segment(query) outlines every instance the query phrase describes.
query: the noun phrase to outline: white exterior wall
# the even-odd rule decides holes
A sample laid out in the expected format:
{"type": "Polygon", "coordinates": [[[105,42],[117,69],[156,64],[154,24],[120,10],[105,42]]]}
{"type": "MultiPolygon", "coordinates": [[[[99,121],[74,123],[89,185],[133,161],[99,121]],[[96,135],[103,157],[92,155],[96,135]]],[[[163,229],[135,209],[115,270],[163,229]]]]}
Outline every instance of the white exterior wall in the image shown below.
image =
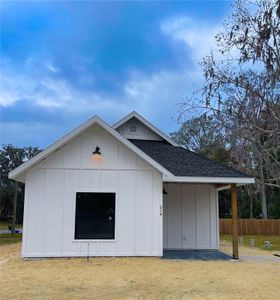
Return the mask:
{"type": "Polygon", "coordinates": [[[172,183],[168,183],[163,185],[168,194],[163,196],[163,248],[168,249],[219,249],[218,217],[218,202],[217,193],[213,185],[207,184],[188,184],[180,183],[176,184],[172,183]]]}
{"type": "Polygon", "coordinates": [[[162,256],[162,218],[160,214],[160,207],[162,203],[162,178],[160,173],[156,171],[131,151],[124,146],[100,127],[94,127],[69,144],[55,153],[49,158],[28,172],[26,181],[23,242],[22,257],[45,257],[84,256],[88,255],[97,256],[162,256]],[[116,192],[115,240],[100,240],[80,241],[74,240],[75,205],[77,191],[102,192],[116,192]],[[91,154],[94,149],[98,145],[102,154],[102,160],[93,160],[91,154]]]}
{"type": "Polygon", "coordinates": [[[116,129],[120,134],[129,139],[152,140],[163,140],[160,136],[137,119],[136,118],[132,118],[116,129]],[[134,132],[130,132],[131,127],[133,127],[137,130],[134,132]]]}

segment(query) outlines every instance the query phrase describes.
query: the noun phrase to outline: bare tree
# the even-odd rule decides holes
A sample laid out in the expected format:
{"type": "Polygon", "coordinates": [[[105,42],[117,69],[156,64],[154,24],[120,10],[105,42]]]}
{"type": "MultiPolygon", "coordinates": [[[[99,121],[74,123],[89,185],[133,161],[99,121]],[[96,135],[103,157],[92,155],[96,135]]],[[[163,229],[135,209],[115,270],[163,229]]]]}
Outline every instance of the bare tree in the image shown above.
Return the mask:
{"type": "Polygon", "coordinates": [[[218,51],[211,53],[202,60],[202,65],[205,81],[204,87],[183,103],[182,111],[184,115],[188,110],[200,108],[202,113],[213,115],[222,125],[226,132],[226,138],[232,149],[232,156],[233,164],[239,169],[257,178],[257,186],[262,202],[262,216],[267,219],[267,211],[266,190],[268,186],[280,187],[280,4],[279,0],[258,0],[254,1],[244,0],[237,0],[233,6],[234,12],[224,24],[224,31],[216,35],[218,51]]]}

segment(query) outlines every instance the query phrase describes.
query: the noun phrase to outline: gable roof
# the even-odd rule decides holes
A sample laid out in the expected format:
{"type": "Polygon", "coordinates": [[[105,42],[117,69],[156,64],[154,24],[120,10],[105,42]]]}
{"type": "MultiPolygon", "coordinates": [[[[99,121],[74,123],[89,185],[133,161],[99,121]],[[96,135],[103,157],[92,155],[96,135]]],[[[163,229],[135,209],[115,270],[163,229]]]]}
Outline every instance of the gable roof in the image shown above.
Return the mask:
{"type": "Polygon", "coordinates": [[[22,177],[27,171],[63,147],[68,144],[73,140],[79,135],[83,133],[91,127],[95,125],[98,125],[108,132],[120,142],[126,146],[154,168],[163,174],[173,175],[161,165],[140,149],[120,134],[98,116],[93,117],[57,141],[35,156],[13,170],[9,174],[9,178],[20,181],[25,181],[22,177]]]}
{"type": "Polygon", "coordinates": [[[90,128],[96,125],[100,126],[124,145],[161,173],[163,174],[163,181],[170,182],[228,183],[238,183],[242,184],[253,183],[255,179],[222,164],[213,161],[179,146],[167,136],[138,114],[133,112],[111,127],[99,117],[95,116],[72,131],[54,143],[38,154],[9,173],[9,178],[15,180],[24,182],[26,172],[63,147],[68,144],[78,136],[86,131],[90,128]],[[120,126],[133,117],[137,118],[152,130],[162,137],[165,141],[139,140],[129,140],[115,130],[120,126]]]}
{"type": "Polygon", "coordinates": [[[112,128],[116,130],[122,125],[128,121],[133,118],[135,118],[137,119],[154,132],[170,144],[174,146],[178,146],[178,144],[174,141],[167,135],[157,128],[152,124],[140,115],[137,112],[133,111],[112,126],[112,128]]]}
{"type": "MultiPolygon", "coordinates": [[[[178,176],[183,181],[188,182],[187,177],[190,177],[190,183],[193,177],[199,177],[203,182],[202,178],[218,178],[212,181],[214,182],[226,182],[229,180],[223,178],[231,178],[231,180],[250,183],[255,181],[247,175],[227,166],[209,159],[184,148],[179,146],[175,147],[164,141],[133,140],[129,140],[135,145],[173,174],[177,178],[175,179],[170,178],[171,181],[179,181],[178,176]]],[[[211,183],[210,179],[207,181],[211,183]]]]}

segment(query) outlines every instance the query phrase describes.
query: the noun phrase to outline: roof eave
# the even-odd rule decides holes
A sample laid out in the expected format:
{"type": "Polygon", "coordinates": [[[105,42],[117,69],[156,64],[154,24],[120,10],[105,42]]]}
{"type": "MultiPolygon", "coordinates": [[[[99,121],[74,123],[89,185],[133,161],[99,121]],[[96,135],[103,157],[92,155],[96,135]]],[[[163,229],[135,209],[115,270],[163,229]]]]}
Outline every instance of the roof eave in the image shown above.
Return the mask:
{"type": "Polygon", "coordinates": [[[251,184],[255,183],[255,179],[251,177],[206,177],[186,176],[165,176],[164,174],[163,178],[163,182],[168,182],[189,183],[215,183],[234,184],[232,183],[241,184],[251,184]]]}
{"type": "Polygon", "coordinates": [[[41,152],[16,168],[9,173],[9,179],[17,180],[20,176],[26,172],[31,168],[37,164],[57,151],[68,143],[79,134],[80,134],[87,129],[95,124],[99,118],[98,116],[95,116],[90,119],[64,136],[49,146],[41,152]]]}

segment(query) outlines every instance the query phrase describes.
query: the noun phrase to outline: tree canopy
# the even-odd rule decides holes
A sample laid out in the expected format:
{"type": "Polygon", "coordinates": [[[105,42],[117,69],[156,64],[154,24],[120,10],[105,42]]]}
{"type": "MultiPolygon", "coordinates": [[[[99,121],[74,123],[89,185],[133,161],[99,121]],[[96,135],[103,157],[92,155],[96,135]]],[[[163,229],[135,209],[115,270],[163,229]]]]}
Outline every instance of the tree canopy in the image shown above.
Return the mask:
{"type": "MultiPolygon", "coordinates": [[[[204,77],[204,85],[182,104],[181,108],[180,121],[184,120],[181,129],[172,136],[176,139],[180,138],[186,146],[215,159],[213,151],[217,151],[217,145],[222,145],[229,158],[228,162],[238,169],[256,178],[256,184],[253,191],[249,191],[251,196],[257,194],[261,201],[262,213],[263,217],[267,218],[267,195],[271,199],[275,193],[279,193],[280,183],[280,0],[237,0],[233,5],[233,12],[224,23],[224,29],[216,35],[216,49],[211,51],[202,61],[201,65],[204,77]],[[189,136],[194,131],[201,131],[197,148],[193,147],[194,139],[189,136]],[[197,116],[188,118],[190,111],[195,111],[197,116]],[[202,127],[212,126],[206,130],[202,127]]],[[[218,159],[227,161],[226,156],[218,159]]]]}
{"type": "MultiPolygon", "coordinates": [[[[11,145],[3,145],[2,149],[0,149],[0,197],[1,201],[0,210],[0,216],[1,220],[7,220],[11,218],[13,213],[13,199],[15,191],[15,182],[7,178],[9,173],[9,172],[21,164],[35,155],[41,151],[36,147],[24,147],[22,148],[11,145]]],[[[24,184],[18,184],[18,192],[17,196],[18,200],[17,211],[17,221],[22,222],[23,213],[24,191],[24,184]]]]}

